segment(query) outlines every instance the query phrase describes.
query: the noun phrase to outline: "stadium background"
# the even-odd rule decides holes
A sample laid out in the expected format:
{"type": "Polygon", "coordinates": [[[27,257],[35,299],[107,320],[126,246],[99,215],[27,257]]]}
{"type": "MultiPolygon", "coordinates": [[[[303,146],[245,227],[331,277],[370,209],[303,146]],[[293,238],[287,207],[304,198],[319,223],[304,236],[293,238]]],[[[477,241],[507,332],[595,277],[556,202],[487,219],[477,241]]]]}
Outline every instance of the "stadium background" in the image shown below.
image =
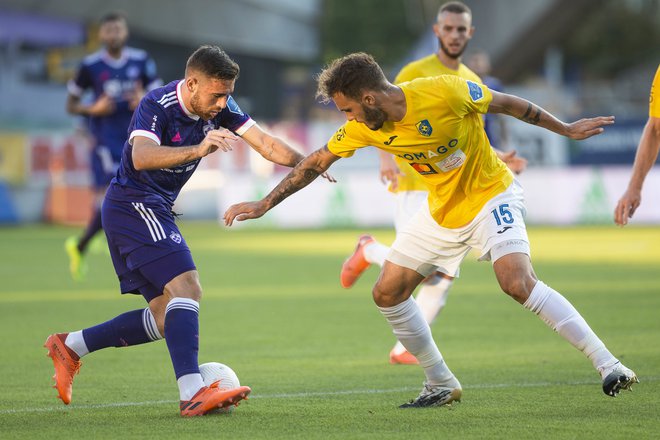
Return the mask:
{"type": "MultiPolygon", "coordinates": [[[[264,125],[306,152],[321,146],[343,119],[334,108],[314,102],[314,75],[330,58],[360,49],[374,54],[392,79],[402,64],[436,50],[437,43],[430,29],[441,0],[362,0],[355,2],[335,0],[255,0],[189,1],[184,8],[175,0],[103,1],[62,0],[55,2],[4,0],[0,1],[0,207],[0,222],[6,224],[42,222],[81,224],[90,213],[87,139],[78,120],[65,113],[66,83],[83,55],[98,48],[95,24],[102,13],[117,9],[127,12],[131,34],[129,44],[148,50],[157,62],[160,76],[167,82],[181,76],[186,57],[198,44],[220,44],[242,67],[234,95],[243,109],[264,125]]],[[[526,189],[530,224],[610,224],[614,205],[626,185],[637,143],[647,116],[649,87],[660,57],[660,0],[597,1],[593,0],[474,0],[465,2],[473,9],[476,32],[465,56],[480,48],[491,54],[495,75],[503,81],[505,90],[533,100],[565,120],[599,114],[615,114],[618,123],[596,138],[576,143],[515,120],[509,119],[510,146],[529,160],[529,169],[519,177],[526,189]]],[[[315,189],[299,193],[255,225],[296,227],[351,226],[386,226],[392,223],[393,201],[377,178],[377,161],[374,149],[365,149],[353,159],[339,162],[332,170],[340,182],[336,185],[314,182],[315,189]]],[[[183,192],[177,208],[189,219],[214,219],[231,202],[260,196],[277,182],[287,169],[270,167],[239,142],[232,153],[210,155],[183,192]]],[[[639,209],[633,223],[660,223],[660,205],[648,202],[639,209]]],[[[660,199],[660,176],[652,170],[645,186],[644,200],[660,199]]]]}

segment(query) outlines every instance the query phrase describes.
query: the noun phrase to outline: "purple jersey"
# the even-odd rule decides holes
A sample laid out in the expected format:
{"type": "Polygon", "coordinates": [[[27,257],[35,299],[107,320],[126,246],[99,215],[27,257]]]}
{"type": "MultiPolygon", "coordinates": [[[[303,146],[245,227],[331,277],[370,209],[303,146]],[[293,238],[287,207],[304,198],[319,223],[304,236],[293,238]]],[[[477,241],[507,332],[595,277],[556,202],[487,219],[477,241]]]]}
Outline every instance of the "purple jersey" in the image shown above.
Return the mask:
{"type": "Polygon", "coordinates": [[[161,81],[157,77],[155,64],[145,51],[128,47],[124,47],[120,59],[111,58],[105,49],[85,57],[80,66],[74,79],[69,82],[68,89],[70,94],[80,97],[87,90],[91,90],[95,101],[104,93],[115,101],[115,111],[107,116],[89,118],[89,128],[96,141],[97,145],[107,148],[115,161],[119,161],[133,112],[129,106],[129,97],[139,89],[150,90],[161,85],[161,81]]]}
{"type": "Polygon", "coordinates": [[[232,97],[228,98],[226,107],[211,120],[205,121],[188,111],[182,102],[181,93],[182,80],[177,80],[152,91],[143,98],[135,112],[129,128],[129,137],[124,146],[120,166],[116,176],[112,181],[106,197],[117,201],[135,201],[155,203],[166,203],[171,208],[181,189],[198,166],[200,159],[171,168],[154,170],[137,171],[134,167],[132,159],[132,139],[137,136],[147,137],[158,144],[173,148],[200,144],[208,131],[222,127],[229,129],[238,135],[242,135],[256,123],[247,114],[243,113],[232,97]]]}

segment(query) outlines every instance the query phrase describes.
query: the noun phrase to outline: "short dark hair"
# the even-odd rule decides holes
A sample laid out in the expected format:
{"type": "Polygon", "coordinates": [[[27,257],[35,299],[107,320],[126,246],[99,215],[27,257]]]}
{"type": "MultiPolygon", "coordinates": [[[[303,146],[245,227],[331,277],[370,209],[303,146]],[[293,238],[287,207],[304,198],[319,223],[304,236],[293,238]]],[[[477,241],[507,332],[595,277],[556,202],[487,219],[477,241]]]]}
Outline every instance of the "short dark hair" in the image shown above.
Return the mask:
{"type": "Polygon", "coordinates": [[[127,15],[120,11],[113,11],[115,12],[110,12],[103,15],[99,21],[99,24],[102,25],[109,22],[122,21],[126,23],[127,23],[127,15]]]}
{"type": "Polygon", "coordinates": [[[438,16],[439,15],[444,12],[447,12],[459,14],[466,13],[472,17],[472,13],[469,7],[463,3],[459,1],[451,1],[441,5],[441,6],[438,12],[438,16]]]}
{"type": "Polygon", "coordinates": [[[323,70],[317,75],[318,87],[316,96],[323,102],[329,102],[335,94],[340,93],[349,98],[359,100],[365,90],[382,90],[386,88],[388,82],[381,68],[372,56],[362,52],[350,54],[334,60],[323,70]]]}
{"type": "Polygon", "coordinates": [[[191,70],[197,71],[212,78],[224,80],[234,80],[238,78],[240,71],[239,65],[235,62],[218,46],[207,45],[203,45],[196,50],[189,58],[186,65],[186,71],[191,70]]]}

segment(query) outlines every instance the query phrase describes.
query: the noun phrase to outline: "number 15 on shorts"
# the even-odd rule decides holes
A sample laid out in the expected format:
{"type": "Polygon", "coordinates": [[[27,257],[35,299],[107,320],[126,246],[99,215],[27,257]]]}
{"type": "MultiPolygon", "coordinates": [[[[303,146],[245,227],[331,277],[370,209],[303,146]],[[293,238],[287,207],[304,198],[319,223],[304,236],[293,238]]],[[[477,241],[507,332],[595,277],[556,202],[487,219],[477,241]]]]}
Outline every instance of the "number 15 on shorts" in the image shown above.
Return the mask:
{"type": "Polygon", "coordinates": [[[509,204],[501,204],[496,208],[491,211],[498,226],[500,226],[503,224],[512,224],[514,221],[513,215],[509,209],[509,204]]]}

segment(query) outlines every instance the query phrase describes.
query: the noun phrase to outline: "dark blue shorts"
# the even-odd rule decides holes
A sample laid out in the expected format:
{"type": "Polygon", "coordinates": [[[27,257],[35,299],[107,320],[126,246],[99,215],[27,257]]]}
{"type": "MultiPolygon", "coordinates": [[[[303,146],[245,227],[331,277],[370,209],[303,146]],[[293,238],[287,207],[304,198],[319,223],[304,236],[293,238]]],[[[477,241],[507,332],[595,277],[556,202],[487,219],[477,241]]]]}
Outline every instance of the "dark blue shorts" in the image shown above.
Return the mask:
{"type": "Polygon", "coordinates": [[[98,189],[102,189],[108,186],[115,175],[119,165],[120,157],[113,156],[111,149],[102,145],[98,145],[92,150],[90,159],[94,188],[98,189]]]}
{"type": "Polygon", "coordinates": [[[174,220],[174,216],[165,204],[150,204],[141,202],[117,201],[105,198],[102,208],[102,222],[114,267],[120,282],[121,293],[143,294],[148,303],[152,299],[163,294],[164,286],[175,277],[185,272],[196,269],[189,249],[174,220]]]}

